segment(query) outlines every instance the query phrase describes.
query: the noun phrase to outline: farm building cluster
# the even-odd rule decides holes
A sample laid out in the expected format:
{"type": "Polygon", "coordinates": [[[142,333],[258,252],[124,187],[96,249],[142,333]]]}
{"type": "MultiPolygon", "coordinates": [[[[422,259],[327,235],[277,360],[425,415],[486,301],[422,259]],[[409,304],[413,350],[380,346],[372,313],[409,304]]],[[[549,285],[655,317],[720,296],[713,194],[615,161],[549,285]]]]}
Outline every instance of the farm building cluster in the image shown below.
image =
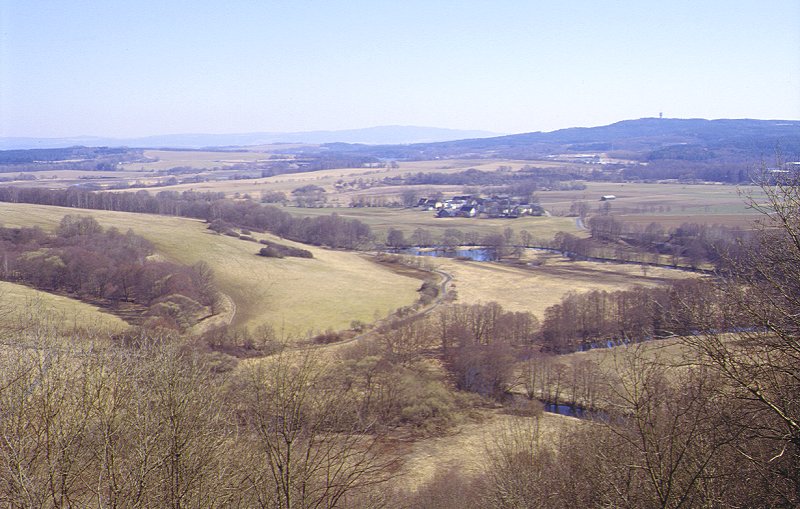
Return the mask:
{"type": "Polygon", "coordinates": [[[492,218],[515,218],[525,216],[540,216],[545,214],[545,210],[538,204],[528,202],[521,198],[501,195],[496,195],[486,198],[469,195],[462,195],[447,199],[439,198],[421,198],[416,207],[429,211],[435,211],[437,217],[443,218],[452,217],[461,217],[472,218],[480,216],[492,218]]]}

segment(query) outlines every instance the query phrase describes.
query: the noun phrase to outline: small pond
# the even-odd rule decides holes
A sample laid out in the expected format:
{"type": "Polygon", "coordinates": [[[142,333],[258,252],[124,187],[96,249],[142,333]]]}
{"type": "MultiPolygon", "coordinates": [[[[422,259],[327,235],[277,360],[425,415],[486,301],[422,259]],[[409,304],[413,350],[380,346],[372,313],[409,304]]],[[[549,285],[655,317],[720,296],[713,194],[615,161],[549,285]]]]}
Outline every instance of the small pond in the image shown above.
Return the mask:
{"type": "Polygon", "coordinates": [[[581,419],[587,419],[604,421],[608,422],[609,418],[607,413],[600,411],[592,411],[579,406],[562,404],[544,403],[543,408],[545,412],[581,419]]]}
{"type": "Polygon", "coordinates": [[[490,248],[457,248],[453,249],[441,248],[433,248],[412,247],[393,251],[393,253],[421,256],[468,259],[474,261],[493,261],[497,259],[495,250],[490,248]]]}

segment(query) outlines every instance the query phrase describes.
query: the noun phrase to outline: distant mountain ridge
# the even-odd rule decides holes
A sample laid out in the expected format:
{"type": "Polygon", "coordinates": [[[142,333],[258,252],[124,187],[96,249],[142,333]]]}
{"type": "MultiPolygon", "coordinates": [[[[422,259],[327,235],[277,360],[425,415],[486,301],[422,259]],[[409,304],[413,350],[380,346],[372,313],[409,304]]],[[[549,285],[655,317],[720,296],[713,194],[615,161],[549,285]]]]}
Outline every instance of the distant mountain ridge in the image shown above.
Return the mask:
{"type": "Polygon", "coordinates": [[[652,162],[669,160],[695,164],[741,162],[775,159],[776,153],[793,162],[800,160],[800,121],[793,120],[641,118],[595,127],[575,127],[553,131],[494,136],[487,132],[405,126],[388,126],[339,131],[317,131],[297,133],[184,134],[125,139],[86,137],[52,139],[0,138],[0,149],[90,147],[170,148],[181,149],[248,147],[275,143],[304,144],[301,148],[286,147],[283,151],[307,154],[326,154],[404,160],[429,160],[437,158],[496,158],[530,160],[560,155],[605,153],[618,158],[652,162]]]}
{"type": "Polygon", "coordinates": [[[0,150],[43,148],[60,148],[76,146],[122,146],[142,148],[174,148],[193,149],[223,147],[240,147],[280,143],[324,144],[329,143],[373,144],[405,144],[438,142],[470,138],[496,137],[498,133],[475,130],[465,130],[412,126],[379,126],[370,128],[330,131],[317,131],[278,133],[266,132],[227,134],[178,134],[128,138],[118,138],[87,136],[56,138],[9,137],[0,138],[0,150]]]}
{"type": "Polygon", "coordinates": [[[599,127],[576,127],[547,132],[535,132],[478,139],[470,139],[396,146],[364,146],[340,144],[325,145],[326,149],[385,158],[408,159],[428,159],[448,157],[486,157],[534,159],[554,154],[590,152],[611,152],[636,154],[638,158],[687,160],[701,158],[774,157],[777,151],[790,158],[800,157],[800,121],[788,120],[722,119],[716,120],[694,119],[643,118],[634,120],[626,120],[599,127]]]}

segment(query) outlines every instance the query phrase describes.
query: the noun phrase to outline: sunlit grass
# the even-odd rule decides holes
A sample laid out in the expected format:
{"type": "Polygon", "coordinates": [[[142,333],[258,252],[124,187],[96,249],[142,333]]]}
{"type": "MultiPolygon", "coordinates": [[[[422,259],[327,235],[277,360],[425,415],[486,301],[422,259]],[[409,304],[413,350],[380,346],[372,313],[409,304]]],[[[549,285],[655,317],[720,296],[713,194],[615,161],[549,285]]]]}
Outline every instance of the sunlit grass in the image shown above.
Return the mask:
{"type": "MultiPolygon", "coordinates": [[[[92,215],[104,227],[116,227],[123,231],[130,229],[153,242],[158,252],[167,259],[184,265],[204,261],[214,269],[220,290],[230,295],[236,305],[235,325],[251,327],[268,324],[284,335],[297,336],[312,331],[347,328],[352,320],[371,322],[397,308],[411,304],[416,300],[420,280],[398,275],[352,252],[333,251],[304,245],[299,247],[312,251],[314,259],[287,258],[278,259],[256,256],[261,245],[209,232],[203,222],[190,219],[120,212],[98,211],[23,204],[0,203],[0,217],[6,226],[39,226],[47,230],[53,230],[65,214],[92,215]]],[[[269,237],[285,244],[293,243],[269,237]]]]}

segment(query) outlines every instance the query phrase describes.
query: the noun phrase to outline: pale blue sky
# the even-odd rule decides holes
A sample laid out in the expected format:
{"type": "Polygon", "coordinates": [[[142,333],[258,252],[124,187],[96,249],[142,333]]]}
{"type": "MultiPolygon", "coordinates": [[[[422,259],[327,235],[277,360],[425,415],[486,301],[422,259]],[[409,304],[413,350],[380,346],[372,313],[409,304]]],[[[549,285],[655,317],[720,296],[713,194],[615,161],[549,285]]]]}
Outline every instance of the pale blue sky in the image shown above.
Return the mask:
{"type": "Polygon", "coordinates": [[[800,119],[800,0],[649,1],[419,0],[390,1],[290,0],[273,1],[69,0],[0,0],[0,136],[50,137],[80,135],[125,136],[194,132],[215,133],[341,129],[395,124],[490,130],[509,133],[597,125],[663,113],[667,117],[800,119]]]}

